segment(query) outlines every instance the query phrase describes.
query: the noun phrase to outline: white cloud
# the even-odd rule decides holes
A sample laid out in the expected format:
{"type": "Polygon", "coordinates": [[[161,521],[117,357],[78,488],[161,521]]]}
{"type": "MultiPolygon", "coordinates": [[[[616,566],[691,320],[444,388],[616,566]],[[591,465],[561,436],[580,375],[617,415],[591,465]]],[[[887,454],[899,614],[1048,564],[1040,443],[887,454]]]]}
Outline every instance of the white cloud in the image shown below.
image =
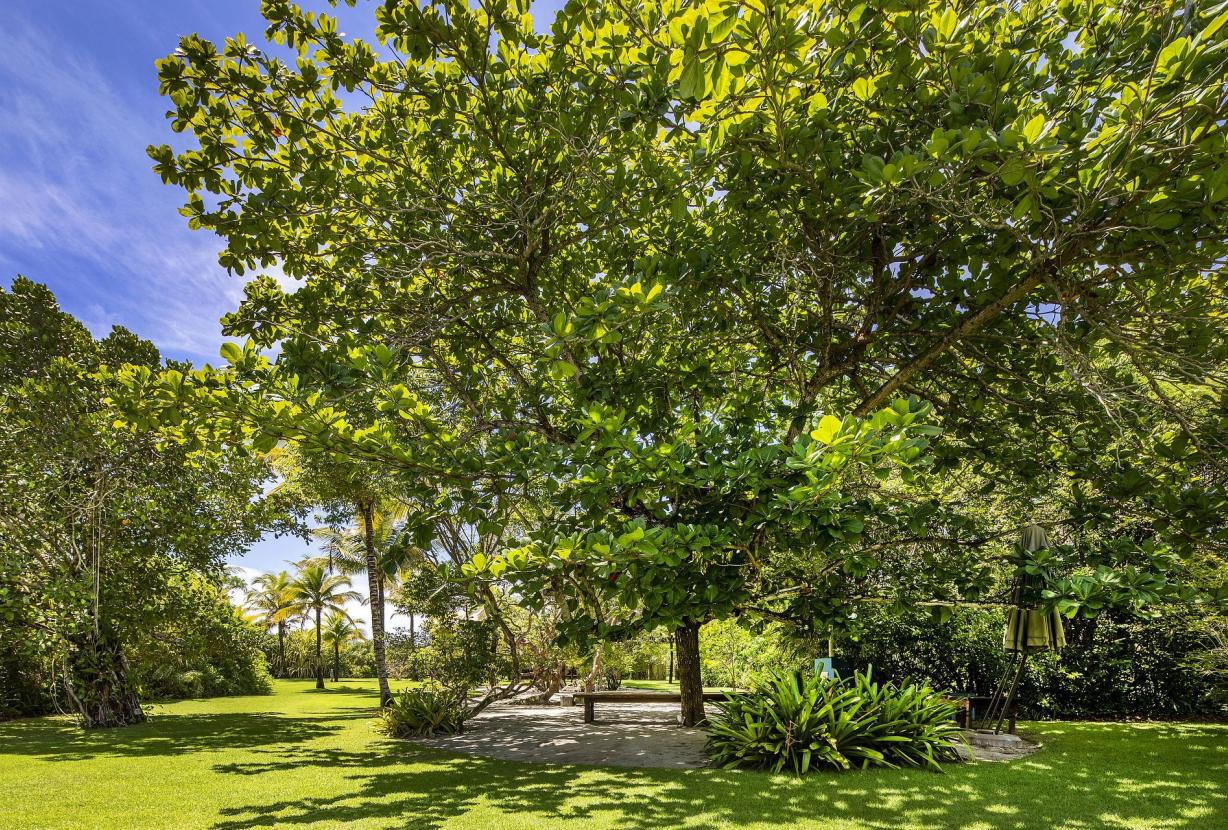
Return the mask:
{"type": "Polygon", "coordinates": [[[14,18],[0,30],[0,106],[0,204],[0,263],[9,273],[21,267],[34,280],[48,283],[99,335],[118,322],[153,340],[162,349],[213,359],[222,340],[218,318],[236,306],[242,295],[242,280],[225,273],[215,260],[222,241],[211,233],[190,231],[176,209],[184,197],[178,189],[162,186],[143,150],[148,144],[164,142],[171,134],[161,114],[167,105],[154,97],[157,85],[151,65],[146,90],[125,94],[88,56],[61,49],[50,35],[14,18]]]}

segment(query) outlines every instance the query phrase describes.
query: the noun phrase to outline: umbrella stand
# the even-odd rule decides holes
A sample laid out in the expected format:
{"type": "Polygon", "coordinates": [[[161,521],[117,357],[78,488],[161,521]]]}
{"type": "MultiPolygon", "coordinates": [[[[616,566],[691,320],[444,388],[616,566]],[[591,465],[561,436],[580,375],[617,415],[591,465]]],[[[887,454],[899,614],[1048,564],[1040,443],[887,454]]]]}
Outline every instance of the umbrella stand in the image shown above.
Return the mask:
{"type": "Polygon", "coordinates": [[[1021,679],[1026,661],[1027,654],[1024,652],[1019,654],[1018,668],[1012,682],[1008,693],[1004,699],[998,714],[997,720],[994,729],[994,734],[1000,734],[1002,722],[1013,701],[1021,679]]]}
{"type": "MultiPolygon", "coordinates": [[[[1017,654],[1010,651],[1007,664],[1002,675],[997,684],[995,684],[993,694],[979,722],[979,729],[987,729],[992,716],[1003,696],[1003,691],[1007,686],[1012,675],[1016,671],[1015,664],[1017,654]]],[[[969,722],[969,728],[974,728],[973,724],[969,722]]]]}
{"type": "MultiPolygon", "coordinates": [[[[1066,644],[1060,618],[1052,611],[1042,611],[1038,605],[1039,595],[1043,577],[1038,573],[1029,575],[1021,567],[1012,590],[1012,607],[1008,612],[1003,644],[1010,658],[981,723],[981,729],[987,731],[990,723],[994,724],[992,732],[999,735],[1003,721],[1015,698],[1029,654],[1052,650],[1057,652],[1066,644]]],[[[1043,528],[1034,524],[1024,529],[1020,545],[1023,551],[1030,552],[1048,548],[1048,538],[1043,528]]]]}

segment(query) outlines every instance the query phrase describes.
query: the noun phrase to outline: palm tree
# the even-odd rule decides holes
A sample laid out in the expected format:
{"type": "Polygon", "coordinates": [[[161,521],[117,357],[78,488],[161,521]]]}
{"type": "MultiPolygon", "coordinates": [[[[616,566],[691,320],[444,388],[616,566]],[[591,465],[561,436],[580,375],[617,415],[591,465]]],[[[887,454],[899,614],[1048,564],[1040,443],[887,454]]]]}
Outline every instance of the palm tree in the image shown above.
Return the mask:
{"type": "Polygon", "coordinates": [[[309,558],[301,564],[320,565],[347,575],[364,573],[368,575],[374,656],[381,693],[381,705],[387,705],[391,697],[388,684],[383,639],[386,588],[396,585],[407,566],[422,554],[411,543],[404,526],[406,507],[396,503],[379,505],[367,500],[360,504],[355,525],[347,529],[321,528],[312,533],[323,542],[324,554],[309,558]]]}
{"type": "Polygon", "coordinates": [[[324,623],[323,636],[324,643],[332,647],[333,653],[333,667],[332,678],[333,682],[338,682],[340,673],[340,660],[339,656],[340,648],[351,640],[362,637],[360,627],[347,614],[332,612],[324,623]]]}
{"type": "Polygon", "coordinates": [[[361,601],[361,596],[353,590],[345,590],[351,586],[351,580],[342,574],[328,575],[323,566],[311,564],[304,567],[289,586],[296,607],[308,613],[314,612],[316,635],[316,689],[324,689],[322,657],[322,615],[325,610],[334,613],[344,613],[344,605],[348,600],[361,601]]]}
{"type": "Polygon", "coordinates": [[[246,607],[260,614],[266,628],[276,626],[278,638],[278,676],[284,677],[286,671],[285,646],[286,622],[297,613],[294,598],[290,590],[291,579],[288,573],[284,570],[276,574],[263,574],[255,579],[251,587],[247,589],[246,607]]]}

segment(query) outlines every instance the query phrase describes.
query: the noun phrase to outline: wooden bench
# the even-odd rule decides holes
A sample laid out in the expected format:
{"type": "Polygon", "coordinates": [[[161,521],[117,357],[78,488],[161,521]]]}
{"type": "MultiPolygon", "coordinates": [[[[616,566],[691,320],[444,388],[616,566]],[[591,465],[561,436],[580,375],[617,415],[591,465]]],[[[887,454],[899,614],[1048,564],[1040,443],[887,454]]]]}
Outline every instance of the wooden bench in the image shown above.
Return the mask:
{"type": "MultiPolygon", "coordinates": [[[[593,723],[595,718],[595,705],[598,701],[605,702],[632,703],[681,703],[681,693],[643,691],[639,690],[618,690],[612,691],[581,692],[573,695],[573,700],[582,701],[584,706],[584,723],[593,723]]],[[[725,699],[725,693],[703,693],[704,703],[721,701],[725,699]]]]}

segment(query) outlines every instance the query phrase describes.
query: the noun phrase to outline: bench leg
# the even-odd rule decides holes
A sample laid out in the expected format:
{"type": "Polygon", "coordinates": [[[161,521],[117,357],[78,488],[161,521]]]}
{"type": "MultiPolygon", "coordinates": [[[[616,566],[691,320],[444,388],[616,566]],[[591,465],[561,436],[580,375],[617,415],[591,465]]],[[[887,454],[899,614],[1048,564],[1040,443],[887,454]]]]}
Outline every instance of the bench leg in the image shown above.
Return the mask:
{"type": "Polygon", "coordinates": [[[584,701],[584,715],[583,719],[585,723],[592,723],[594,720],[594,701],[590,698],[586,698],[584,701]]]}

